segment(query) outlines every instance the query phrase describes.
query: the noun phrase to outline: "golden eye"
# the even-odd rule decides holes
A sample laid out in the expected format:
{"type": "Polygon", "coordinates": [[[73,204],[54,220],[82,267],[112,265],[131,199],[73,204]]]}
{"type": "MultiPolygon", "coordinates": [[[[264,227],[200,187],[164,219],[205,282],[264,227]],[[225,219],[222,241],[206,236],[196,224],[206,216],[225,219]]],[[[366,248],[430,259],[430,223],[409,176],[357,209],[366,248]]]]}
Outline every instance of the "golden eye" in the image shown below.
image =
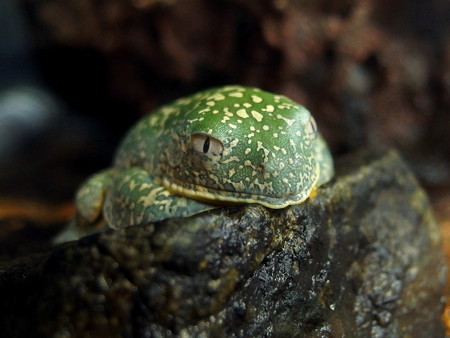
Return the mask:
{"type": "Polygon", "coordinates": [[[222,142],[215,138],[205,134],[193,134],[191,137],[191,144],[192,148],[198,152],[207,154],[210,153],[219,153],[223,151],[223,146],[222,142]]]}

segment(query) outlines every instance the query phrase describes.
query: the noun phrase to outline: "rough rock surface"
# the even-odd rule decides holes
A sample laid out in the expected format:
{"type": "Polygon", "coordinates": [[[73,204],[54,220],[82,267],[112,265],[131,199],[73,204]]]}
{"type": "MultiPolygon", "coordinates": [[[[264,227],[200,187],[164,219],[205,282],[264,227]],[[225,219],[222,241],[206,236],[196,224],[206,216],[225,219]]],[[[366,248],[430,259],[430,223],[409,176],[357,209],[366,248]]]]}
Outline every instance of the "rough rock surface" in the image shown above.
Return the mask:
{"type": "Polygon", "coordinates": [[[18,266],[0,269],[0,327],[5,331],[2,336],[27,335],[88,337],[143,336],[223,336],[378,337],[443,337],[443,329],[440,319],[446,270],[441,250],[440,234],[429,207],[428,199],[409,170],[394,151],[356,154],[339,162],[336,179],[319,190],[317,196],[300,205],[280,210],[272,210],[252,205],[221,208],[186,219],[174,219],[163,222],[102,233],[60,246],[44,259],[40,257],[18,266]]]}

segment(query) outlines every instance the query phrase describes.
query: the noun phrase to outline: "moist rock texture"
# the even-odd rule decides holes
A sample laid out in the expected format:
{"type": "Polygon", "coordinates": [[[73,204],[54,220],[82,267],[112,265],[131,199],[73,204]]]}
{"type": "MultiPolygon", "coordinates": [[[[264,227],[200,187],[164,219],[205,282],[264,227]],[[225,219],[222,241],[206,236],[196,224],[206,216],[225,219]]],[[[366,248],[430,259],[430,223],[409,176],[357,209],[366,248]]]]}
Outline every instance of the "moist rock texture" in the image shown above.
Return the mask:
{"type": "Polygon", "coordinates": [[[316,337],[442,337],[444,333],[440,319],[446,271],[441,249],[440,235],[425,194],[395,151],[357,153],[340,161],[335,180],[318,190],[318,195],[299,205],[276,211],[253,205],[226,207],[194,216],[102,233],[57,247],[49,256],[0,271],[0,326],[8,336],[34,335],[64,337],[128,337],[213,336],[222,337],[281,336],[316,337]]]}

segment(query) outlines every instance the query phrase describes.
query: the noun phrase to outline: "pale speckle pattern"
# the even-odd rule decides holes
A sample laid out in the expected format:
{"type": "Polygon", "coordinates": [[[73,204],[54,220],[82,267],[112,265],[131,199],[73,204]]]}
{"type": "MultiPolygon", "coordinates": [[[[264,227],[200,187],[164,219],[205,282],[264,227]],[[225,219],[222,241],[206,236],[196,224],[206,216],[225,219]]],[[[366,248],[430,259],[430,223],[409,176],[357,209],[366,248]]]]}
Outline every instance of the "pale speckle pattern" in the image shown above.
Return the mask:
{"type": "Polygon", "coordinates": [[[253,110],[252,109],[251,113],[253,117],[254,117],[257,122],[261,122],[263,118],[263,115],[257,111],[253,110]]]}
{"type": "Polygon", "coordinates": [[[260,103],[264,100],[259,96],[255,95],[251,95],[251,98],[253,102],[258,103],[260,103]]]}
{"type": "Polygon", "coordinates": [[[246,113],[248,112],[244,109],[241,109],[236,112],[236,113],[239,117],[243,118],[247,118],[250,116],[246,113]]]}

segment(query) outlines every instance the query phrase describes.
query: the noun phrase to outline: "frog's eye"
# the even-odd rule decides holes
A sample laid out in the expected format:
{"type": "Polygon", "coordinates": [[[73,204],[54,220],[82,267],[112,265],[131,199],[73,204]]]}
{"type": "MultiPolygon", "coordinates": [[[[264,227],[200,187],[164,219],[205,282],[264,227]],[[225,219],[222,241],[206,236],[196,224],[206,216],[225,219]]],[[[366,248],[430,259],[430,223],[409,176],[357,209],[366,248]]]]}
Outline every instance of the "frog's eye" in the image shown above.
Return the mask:
{"type": "Polygon", "coordinates": [[[222,142],[215,138],[205,134],[193,134],[191,137],[191,144],[192,148],[198,152],[203,153],[218,153],[222,152],[224,147],[223,146],[222,142]]]}
{"type": "Polygon", "coordinates": [[[317,125],[314,118],[311,115],[307,122],[305,126],[305,131],[309,134],[313,134],[317,133],[318,129],[317,130],[317,125]]]}

